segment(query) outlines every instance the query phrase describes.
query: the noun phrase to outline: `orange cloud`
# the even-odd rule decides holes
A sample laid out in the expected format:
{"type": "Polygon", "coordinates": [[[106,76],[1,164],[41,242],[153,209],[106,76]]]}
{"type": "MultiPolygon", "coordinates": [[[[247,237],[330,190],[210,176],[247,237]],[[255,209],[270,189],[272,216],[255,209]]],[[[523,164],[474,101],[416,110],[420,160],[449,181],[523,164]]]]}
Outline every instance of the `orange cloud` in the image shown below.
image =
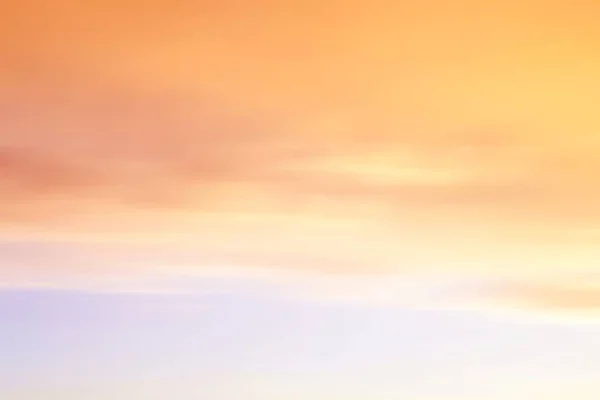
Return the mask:
{"type": "Polygon", "coordinates": [[[518,282],[520,283],[508,284],[500,289],[500,294],[509,298],[521,305],[521,307],[530,307],[545,310],[565,311],[590,310],[600,311],[600,290],[597,286],[583,284],[573,285],[556,283],[552,284],[541,282],[518,282]]]}
{"type": "Polygon", "coordinates": [[[446,267],[481,262],[502,264],[499,260],[520,264],[534,248],[519,247],[524,243],[555,242],[566,254],[582,243],[593,246],[592,239],[573,238],[572,232],[596,227],[600,221],[600,191],[596,186],[599,123],[595,98],[600,60],[595,47],[600,34],[597,24],[598,7],[590,4],[541,4],[535,1],[398,3],[339,1],[270,3],[216,2],[84,2],[32,0],[7,3],[0,19],[0,50],[3,57],[0,130],[0,213],[5,229],[13,233],[29,225],[39,232],[94,232],[114,238],[172,235],[172,240],[197,241],[226,225],[233,236],[262,250],[280,238],[277,229],[263,227],[272,219],[298,233],[281,246],[298,255],[319,251],[334,255],[359,247],[362,261],[385,243],[382,258],[399,265],[401,257],[392,244],[446,267]],[[372,233],[373,240],[349,239],[340,234],[352,222],[354,229],[372,233]],[[226,221],[247,218],[264,221],[246,229],[226,221]],[[338,232],[338,240],[317,235],[325,225],[338,232]],[[326,245],[307,244],[316,236],[326,245]]]}

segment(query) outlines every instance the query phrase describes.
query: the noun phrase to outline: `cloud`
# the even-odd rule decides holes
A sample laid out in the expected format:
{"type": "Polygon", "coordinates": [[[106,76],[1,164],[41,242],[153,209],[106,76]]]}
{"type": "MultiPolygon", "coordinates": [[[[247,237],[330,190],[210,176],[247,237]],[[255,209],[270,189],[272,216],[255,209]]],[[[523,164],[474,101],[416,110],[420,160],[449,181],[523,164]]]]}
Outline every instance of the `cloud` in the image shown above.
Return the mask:
{"type": "MultiPolygon", "coordinates": [[[[327,196],[339,205],[391,202],[398,208],[438,207],[484,207],[533,210],[528,206],[557,193],[543,181],[553,174],[538,169],[554,166],[560,148],[539,139],[549,132],[533,132],[515,116],[491,115],[481,122],[478,109],[463,117],[461,92],[431,93],[427,84],[409,85],[412,80],[446,79],[440,68],[455,75],[447,80],[463,82],[463,91],[474,92],[470,77],[458,74],[455,62],[470,64],[465,52],[478,46],[447,16],[419,8],[385,7],[376,3],[363,10],[356,2],[326,1],[321,6],[293,4],[284,7],[248,6],[215,7],[203,2],[193,6],[158,2],[151,6],[130,0],[131,12],[111,3],[82,6],[61,2],[61,8],[39,0],[32,3],[48,19],[42,25],[19,4],[7,6],[5,42],[14,43],[5,63],[12,72],[12,87],[4,93],[3,148],[14,159],[4,167],[11,179],[31,188],[29,197],[17,197],[14,202],[28,203],[33,214],[50,189],[64,194],[64,179],[85,180],[87,188],[69,186],[64,208],[96,198],[128,203],[131,207],[174,208],[190,205],[202,209],[210,197],[214,203],[235,202],[234,195],[252,197],[275,208],[294,208],[291,203],[317,203],[312,197],[327,196]],[[413,33],[422,38],[424,50],[396,39],[413,33]],[[406,47],[407,57],[389,57],[390,47],[406,47]],[[445,56],[447,46],[462,51],[458,61],[445,56]],[[424,31],[412,24],[400,24],[395,21],[421,20],[424,31]],[[376,92],[375,100],[363,91],[369,87],[376,92]],[[30,163],[27,172],[15,157],[30,163]],[[423,78],[415,71],[433,69],[423,78]],[[365,71],[355,72],[353,63],[365,71]],[[441,119],[439,126],[428,121],[441,119]]],[[[471,10],[494,26],[501,23],[494,8],[471,10]]],[[[483,93],[477,101],[486,105],[485,115],[503,108],[483,93]]],[[[460,25],[482,30],[479,22],[461,20],[460,25]]],[[[525,14],[537,15],[533,6],[526,6],[525,14]]],[[[494,82],[501,77],[491,72],[494,82]]],[[[475,70],[485,73],[484,65],[475,70]]]]}
{"type": "Polygon", "coordinates": [[[512,281],[505,282],[497,287],[497,291],[492,292],[501,299],[504,298],[523,308],[562,311],[566,312],[573,311],[585,311],[600,312],[600,288],[598,285],[597,279],[589,278],[585,281],[573,282],[569,282],[569,277],[566,277],[563,282],[557,281],[552,282],[542,278],[537,281],[512,281]]]}
{"type": "MultiPolygon", "coordinates": [[[[242,266],[253,262],[349,272],[397,271],[425,264],[460,274],[465,269],[545,269],[556,254],[575,254],[581,244],[597,247],[596,239],[571,235],[575,230],[595,230],[600,223],[598,176],[597,112],[595,98],[599,60],[593,38],[599,37],[596,21],[597,8],[547,8],[528,2],[491,2],[484,5],[461,4],[395,5],[349,1],[296,2],[283,5],[196,2],[192,4],[128,0],[128,8],[109,1],[83,5],[62,1],[8,2],[0,19],[3,89],[0,98],[0,227],[6,235],[103,242],[183,243],[197,247],[214,259],[233,258],[242,266]]],[[[598,253],[572,264],[591,264],[598,253]]]]}
{"type": "Polygon", "coordinates": [[[469,277],[417,274],[377,274],[329,275],[318,272],[295,272],[288,269],[272,268],[229,267],[224,265],[216,265],[203,267],[170,265],[163,269],[147,270],[132,274],[106,274],[82,273],[54,274],[43,276],[31,273],[5,277],[0,283],[0,290],[39,290],[80,291],[99,294],[160,295],[192,295],[215,294],[240,296],[256,296],[281,300],[318,302],[325,304],[349,304],[361,307],[440,308],[462,308],[470,299],[472,288],[479,283],[478,279],[469,277]]]}
{"type": "Polygon", "coordinates": [[[370,268],[327,267],[328,260],[318,259],[300,261],[291,256],[269,257],[259,253],[207,253],[197,249],[121,245],[48,242],[4,241],[0,247],[0,290],[37,290],[80,291],[99,294],[189,296],[211,294],[253,296],[330,304],[344,304],[362,307],[391,307],[475,312],[496,317],[520,320],[527,322],[597,322],[600,315],[599,293],[596,275],[574,271],[541,269],[537,272],[527,272],[472,269],[445,269],[423,265],[413,265],[387,271],[370,268]]]}
{"type": "Polygon", "coordinates": [[[351,303],[386,306],[443,306],[470,293],[480,278],[472,276],[410,268],[403,271],[375,273],[363,268],[338,267],[345,260],[329,260],[325,258],[299,259],[290,254],[278,256],[258,253],[237,252],[207,253],[200,249],[87,243],[16,241],[0,242],[0,282],[6,289],[22,289],[79,290],[103,293],[171,293],[188,294],[208,292],[243,293],[317,301],[351,303]],[[333,268],[327,263],[334,263],[337,268],[333,268]]]}

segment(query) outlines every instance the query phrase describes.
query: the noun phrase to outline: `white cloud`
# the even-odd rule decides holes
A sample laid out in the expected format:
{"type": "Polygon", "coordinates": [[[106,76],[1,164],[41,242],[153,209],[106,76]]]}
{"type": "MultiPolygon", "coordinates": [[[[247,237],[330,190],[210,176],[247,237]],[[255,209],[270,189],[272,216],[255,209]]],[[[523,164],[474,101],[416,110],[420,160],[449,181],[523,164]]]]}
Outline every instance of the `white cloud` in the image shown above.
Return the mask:
{"type": "Polygon", "coordinates": [[[164,252],[115,250],[107,252],[107,248],[85,248],[80,244],[45,244],[36,250],[35,244],[27,244],[12,252],[5,246],[0,264],[0,288],[17,289],[67,290],[111,294],[172,294],[233,293],[329,303],[346,303],[365,306],[452,309],[465,309],[518,319],[554,322],[575,321],[600,322],[600,293],[598,276],[589,273],[580,275],[557,270],[513,274],[489,269],[478,274],[475,268],[444,270],[424,266],[405,269],[397,268],[395,273],[326,273],[321,270],[294,268],[257,262],[251,266],[239,264],[214,262],[210,264],[197,255],[164,252]]]}

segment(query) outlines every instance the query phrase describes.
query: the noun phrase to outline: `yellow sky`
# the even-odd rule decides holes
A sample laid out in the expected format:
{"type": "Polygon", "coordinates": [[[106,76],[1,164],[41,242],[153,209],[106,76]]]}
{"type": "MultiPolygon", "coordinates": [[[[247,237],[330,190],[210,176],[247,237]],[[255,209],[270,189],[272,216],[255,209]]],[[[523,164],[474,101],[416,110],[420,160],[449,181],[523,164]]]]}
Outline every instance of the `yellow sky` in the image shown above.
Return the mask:
{"type": "Polygon", "coordinates": [[[286,246],[296,252],[319,251],[344,255],[350,246],[367,258],[376,251],[386,253],[389,260],[401,259],[397,247],[411,248],[410,255],[448,266],[515,267],[587,266],[600,259],[596,248],[600,222],[600,192],[596,177],[600,172],[600,117],[596,108],[600,85],[599,6],[593,2],[487,1],[364,2],[355,0],[291,1],[57,1],[8,1],[0,17],[0,46],[4,88],[0,96],[5,114],[0,123],[0,188],[6,200],[0,209],[8,233],[27,227],[41,234],[63,232],[76,237],[91,231],[116,240],[153,236],[193,242],[218,227],[241,243],[259,235],[262,248],[279,235],[279,226],[290,232],[286,246]],[[254,217],[252,223],[229,222],[237,211],[254,217]],[[362,234],[341,236],[350,220],[362,234]],[[320,234],[325,226],[338,231],[335,238],[320,234]],[[223,212],[207,221],[206,210],[223,212]]]}

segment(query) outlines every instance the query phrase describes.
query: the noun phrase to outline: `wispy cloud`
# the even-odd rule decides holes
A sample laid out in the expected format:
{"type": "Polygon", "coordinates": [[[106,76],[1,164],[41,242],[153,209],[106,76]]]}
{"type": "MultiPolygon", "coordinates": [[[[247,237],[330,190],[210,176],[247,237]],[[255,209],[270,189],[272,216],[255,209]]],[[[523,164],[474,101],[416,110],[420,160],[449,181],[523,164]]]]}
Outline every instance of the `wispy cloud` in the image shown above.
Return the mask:
{"type": "Polygon", "coordinates": [[[452,11],[431,13],[430,7],[389,6],[332,0],[310,5],[276,5],[184,6],[158,2],[150,5],[130,0],[130,12],[109,3],[86,8],[71,4],[56,7],[45,1],[34,1],[41,14],[52,16],[42,25],[21,6],[11,2],[2,16],[6,30],[1,42],[6,55],[3,67],[10,79],[0,98],[3,104],[0,145],[2,221],[16,225],[68,219],[71,231],[83,231],[90,214],[149,210],[175,218],[164,210],[183,209],[204,212],[263,211],[274,214],[317,214],[323,219],[337,213],[356,220],[365,210],[388,220],[415,213],[462,217],[490,227],[502,221],[516,231],[533,224],[538,231],[555,230],[565,221],[598,221],[598,194],[594,187],[597,145],[587,133],[596,131],[595,108],[587,104],[589,83],[597,81],[597,68],[582,69],[573,65],[595,66],[598,62],[587,38],[572,37],[573,47],[555,30],[564,23],[546,10],[542,19],[535,4],[497,10],[495,4],[475,9],[464,4],[466,16],[458,25],[452,11]],[[533,23],[553,46],[539,46],[533,23]],[[566,88],[563,82],[577,76],[576,88],[566,88]],[[555,67],[552,59],[571,60],[555,67]],[[488,37],[484,47],[475,37],[488,37]],[[561,56],[546,54],[550,47],[561,56]],[[114,22],[104,27],[105,17],[114,22]]]}
{"type": "Polygon", "coordinates": [[[540,277],[536,280],[511,280],[501,281],[489,286],[486,296],[491,300],[491,305],[495,304],[501,308],[513,309],[523,315],[534,315],[538,313],[538,317],[555,318],[559,320],[593,320],[600,321],[600,293],[597,276],[587,276],[580,280],[574,280],[568,273],[564,273],[562,279],[554,280],[546,279],[549,277],[540,277]]]}
{"type": "MultiPolygon", "coordinates": [[[[309,4],[216,6],[203,2],[191,5],[131,0],[126,10],[110,1],[87,6],[35,0],[31,6],[47,19],[43,24],[24,5],[10,1],[1,16],[0,48],[3,53],[0,131],[0,227],[6,235],[118,243],[144,242],[148,247],[178,244],[197,249],[197,255],[156,251],[127,252],[90,250],[94,255],[54,250],[18,256],[2,248],[1,280],[9,284],[114,286],[125,280],[125,286],[154,287],[155,283],[132,283],[140,277],[174,273],[183,264],[188,271],[227,264],[250,269],[258,265],[315,273],[305,291],[333,298],[364,298],[383,303],[417,298],[404,283],[409,275],[430,268],[470,280],[470,272],[504,285],[502,290],[490,289],[494,299],[542,309],[596,309],[596,289],[523,283],[519,269],[535,272],[541,280],[549,269],[577,270],[596,264],[600,253],[592,250],[581,256],[578,246],[597,248],[597,237],[572,232],[592,232],[600,226],[596,92],[600,59],[595,48],[597,9],[550,10],[530,2],[457,7],[390,4],[332,0],[309,4]],[[358,275],[323,279],[316,276],[332,271],[358,275]],[[379,281],[370,274],[389,273],[379,281]]],[[[435,278],[428,278],[421,295],[433,290],[435,278]]]]}
{"type": "Polygon", "coordinates": [[[243,264],[250,257],[210,258],[200,251],[116,246],[94,244],[86,246],[74,243],[13,242],[3,244],[0,286],[10,290],[26,289],[69,290],[103,293],[156,294],[175,294],[182,295],[208,293],[234,294],[245,293],[261,296],[272,296],[305,301],[348,303],[370,307],[387,307],[447,309],[468,309],[508,316],[534,318],[575,318],[595,320],[600,313],[599,291],[592,275],[578,275],[560,270],[552,275],[546,270],[539,273],[513,274],[425,267],[375,273],[366,268],[354,272],[346,271],[325,272],[322,268],[310,268],[308,264],[300,268],[290,268],[283,264],[273,264],[273,259],[255,258],[253,263],[243,264]]]}

